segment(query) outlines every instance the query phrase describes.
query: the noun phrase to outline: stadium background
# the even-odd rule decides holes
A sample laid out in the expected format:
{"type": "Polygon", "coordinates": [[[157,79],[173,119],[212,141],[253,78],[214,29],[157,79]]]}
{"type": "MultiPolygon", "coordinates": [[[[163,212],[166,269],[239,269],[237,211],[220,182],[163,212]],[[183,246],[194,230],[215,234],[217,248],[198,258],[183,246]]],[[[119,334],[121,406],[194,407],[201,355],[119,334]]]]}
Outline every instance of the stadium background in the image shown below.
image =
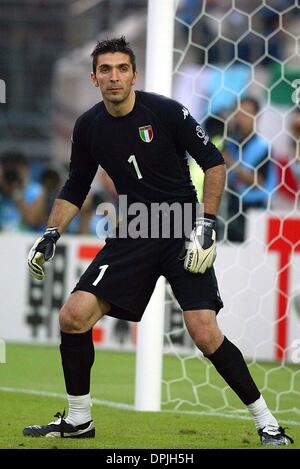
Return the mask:
{"type": "MultiPolygon", "coordinates": [[[[277,175],[277,183],[268,196],[267,209],[247,213],[247,228],[244,242],[233,242],[227,237],[229,219],[225,200],[221,210],[217,266],[225,307],[220,319],[225,331],[242,349],[261,388],[279,417],[292,426],[299,423],[300,376],[299,371],[300,294],[299,279],[299,194],[300,180],[297,163],[300,131],[293,128],[294,111],[298,109],[300,9],[294,0],[177,1],[175,27],[173,93],[208,130],[221,149],[230,129],[230,123],[243,95],[251,95],[259,100],[262,108],[256,123],[258,132],[265,137],[272,148],[271,156],[277,175]]],[[[39,184],[41,192],[46,190],[45,173],[49,171],[63,178],[67,171],[70,135],[76,117],[95,102],[97,96],[88,79],[90,68],[89,55],[97,39],[125,34],[136,52],[139,74],[137,89],[144,89],[147,12],[147,1],[103,0],[45,1],[47,0],[0,1],[0,29],[1,41],[0,78],[5,85],[5,97],[1,92],[0,115],[0,152],[17,151],[25,154],[28,162],[28,183],[39,184]]],[[[54,348],[41,346],[58,342],[57,310],[99,244],[95,229],[98,220],[95,214],[97,204],[104,200],[114,201],[115,194],[104,173],[99,172],[83,217],[74,223],[59,247],[55,261],[49,268],[47,282],[42,285],[29,279],[26,269],[26,251],[44,224],[43,220],[29,224],[21,218],[7,217],[4,192],[0,189],[0,222],[1,278],[1,350],[6,350],[6,364],[1,364],[1,397],[7,399],[7,409],[18,400],[20,393],[28,400],[30,412],[39,413],[44,399],[58,399],[63,390],[62,376],[55,369],[58,359],[54,348]],[[40,365],[44,359],[49,365],[47,371],[40,365]]],[[[184,420],[181,436],[192,434],[192,447],[210,447],[211,442],[199,437],[198,419],[201,414],[201,428],[217,426],[220,435],[230,420],[232,447],[248,447],[257,443],[250,435],[251,426],[239,403],[192,345],[183,327],[181,313],[168,287],[166,287],[165,310],[165,349],[162,409],[177,412],[184,420]],[[235,439],[234,429],[241,429],[246,420],[250,441],[235,439]]],[[[97,365],[94,371],[94,394],[99,405],[109,405],[99,416],[118,406],[133,419],[139,418],[144,438],[132,434],[128,440],[108,434],[104,444],[113,447],[146,447],[150,445],[176,448],[189,443],[181,439],[165,440],[160,430],[156,429],[161,438],[149,444],[145,422],[132,411],[134,396],[134,352],[136,341],[135,325],[106,319],[94,329],[95,344],[99,347],[97,365]],[[120,364],[129,372],[123,373],[120,364]]],[[[201,199],[202,174],[191,160],[191,173],[201,199]]],[[[20,439],[15,431],[0,447],[14,447],[20,439]]],[[[167,426],[166,413],[158,417],[157,425],[167,426]]],[[[226,447],[226,442],[213,442],[214,447],[226,447]]],[[[48,203],[54,194],[48,193],[48,203]]],[[[49,202],[44,208],[46,217],[49,202]]]]}

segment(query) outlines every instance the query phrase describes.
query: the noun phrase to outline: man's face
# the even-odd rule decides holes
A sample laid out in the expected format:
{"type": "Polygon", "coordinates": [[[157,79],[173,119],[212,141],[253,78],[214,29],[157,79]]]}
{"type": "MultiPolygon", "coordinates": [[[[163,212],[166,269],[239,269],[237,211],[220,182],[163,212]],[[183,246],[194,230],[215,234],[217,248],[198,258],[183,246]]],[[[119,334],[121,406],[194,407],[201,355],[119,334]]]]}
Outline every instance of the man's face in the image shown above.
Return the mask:
{"type": "Polygon", "coordinates": [[[104,100],[113,103],[121,103],[126,100],[136,80],[136,73],[133,72],[132,66],[129,55],[121,52],[117,52],[113,53],[99,54],[97,58],[96,74],[92,73],[92,79],[96,87],[99,86],[104,100]]]}

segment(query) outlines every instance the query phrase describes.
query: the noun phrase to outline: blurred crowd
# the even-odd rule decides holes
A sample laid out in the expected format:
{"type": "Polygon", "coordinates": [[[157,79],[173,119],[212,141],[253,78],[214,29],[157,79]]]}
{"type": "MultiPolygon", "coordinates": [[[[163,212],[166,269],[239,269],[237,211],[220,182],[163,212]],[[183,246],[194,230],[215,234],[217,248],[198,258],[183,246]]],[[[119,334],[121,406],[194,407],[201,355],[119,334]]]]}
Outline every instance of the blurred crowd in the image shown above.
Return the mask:
{"type": "MultiPolygon", "coordinates": [[[[241,243],[246,237],[247,215],[251,209],[263,210],[271,209],[294,213],[299,212],[300,178],[300,115],[299,100],[290,100],[294,89],[288,86],[299,74],[299,56],[296,50],[296,40],[300,25],[300,8],[295,6],[295,0],[235,0],[178,0],[176,9],[173,97],[185,105],[206,130],[212,140],[223,153],[227,167],[227,184],[218,220],[218,238],[241,243]],[[277,144],[282,136],[284,144],[277,144]]],[[[52,20],[44,6],[38,13],[46,15],[44,24],[38,15],[34,18],[37,25],[48,31],[49,39],[27,21],[39,11],[31,10],[31,1],[25,0],[18,12],[26,18],[22,23],[16,22],[12,2],[4,1],[6,15],[0,21],[3,30],[4,52],[1,59],[9,83],[7,104],[1,108],[0,130],[7,136],[0,141],[0,232],[42,232],[45,228],[52,205],[68,174],[67,164],[70,127],[76,117],[88,107],[86,96],[89,84],[87,77],[90,69],[77,60],[82,55],[88,60],[87,48],[81,50],[82,54],[66,58],[56,70],[55,65],[64,53],[64,48],[84,47],[107,27],[108,32],[117,20],[130,14],[134,8],[144,9],[146,14],[147,0],[119,1],[118,15],[112,1],[106,1],[111,23],[106,25],[103,6],[97,4],[75,18],[77,23],[86,27],[67,27],[66,19],[74,26],[67,2],[58,1],[52,12],[60,22],[52,37],[52,20]],[[34,60],[52,69],[32,75],[39,77],[39,84],[29,79],[36,66],[34,60]],[[15,31],[24,32],[23,53],[18,53],[15,31]],[[61,118],[51,123],[50,111],[55,101],[56,106],[52,116],[61,118]],[[18,69],[22,69],[29,74],[18,81],[18,69]],[[49,93],[52,72],[56,93],[49,93]],[[70,87],[70,79],[78,99],[74,99],[70,87]],[[35,55],[29,53],[33,43],[37,48],[35,55]],[[20,59],[30,62],[31,66],[20,65],[20,59]],[[70,36],[62,34],[67,30],[77,32],[70,36]],[[55,146],[47,146],[51,137],[55,146]],[[46,41],[37,40],[32,34],[46,41]],[[71,99],[64,101],[66,94],[71,99]],[[45,129],[39,127],[43,121],[45,129]],[[78,107],[72,107],[73,101],[78,107]]],[[[102,216],[95,213],[100,202],[112,202],[117,210],[118,200],[114,185],[105,171],[99,169],[91,190],[79,214],[68,228],[68,233],[100,235],[98,222],[102,216]]],[[[203,174],[194,161],[190,159],[191,179],[197,191],[199,202],[202,198],[203,174]]],[[[134,40],[134,49],[145,50],[143,36],[139,35],[134,40]]],[[[138,65],[143,74],[143,65],[138,65]]]]}
{"type": "MultiPolygon", "coordinates": [[[[17,150],[11,150],[3,153],[0,157],[0,232],[44,232],[52,206],[67,177],[67,169],[63,164],[55,163],[41,163],[32,165],[24,153],[17,150]]],[[[78,216],[73,220],[68,228],[67,232],[73,234],[96,234],[97,223],[102,215],[96,215],[96,209],[101,202],[110,202],[117,206],[117,194],[113,182],[104,170],[99,170],[92,190],[87,197],[78,216]]],[[[105,236],[105,225],[103,233],[105,236]]]]}
{"type": "MultiPolygon", "coordinates": [[[[283,215],[290,214],[295,216],[299,215],[300,205],[300,108],[296,106],[290,115],[286,130],[286,142],[285,153],[278,152],[271,142],[265,139],[257,129],[259,125],[259,119],[260,105],[256,98],[249,96],[243,96],[235,112],[230,115],[228,119],[220,120],[214,117],[209,117],[205,123],[206,129],[212,140],[223,154],[227,168],[227,180],[218,220],[218,235],[219,239],[235,242],[244,242],[246,234],[247,215],[251,209],[274,211],[283,215]]],[[[198,198],[201,202],[203,178],[199,177],[199,168],[193,160],[190,166],[192,181],[198,189],[198,198]]]]}
{"type": "MultiPolygon", "coordinates": [[[[271,144],[255,131],[260,107],[256,98],[244,96],[239,107],[230,117],[227,122],[227,134],[225,138],[223,121],[209,117],[206,122],[206,128],[212,140],[223,153],[227,169],[227,183],[219,218],[219,237],[231,241],[244,241],[247,212],[251,209],[287,208],[291,211],[299,210],[300,180],[300,109],[296,108],[292,113],[287,131],[289,142],[284,156],[274,153],[271,144]]],[[[67,177],[67,169],[63,164],[41,163],[38,170],[31,165],[23,152],[10,150],[3,153],[0,158],[0,230],[4,232],[41,232],[45,229],[52,205],[67,177]]],[[[96,213],[98,205],[103,202],[111,202],[118,209],[118,195],[111,179],[103,169],[99,169],[95,182],[79,214],[69,226],[68,232],[75,234],[101,234],[97,228],[97,223],[102,215],[96,213]]],[[[201,202],[203,178],[197,175],[198,167],[191,164],[190,168],[192,180],[201,202]]]]}

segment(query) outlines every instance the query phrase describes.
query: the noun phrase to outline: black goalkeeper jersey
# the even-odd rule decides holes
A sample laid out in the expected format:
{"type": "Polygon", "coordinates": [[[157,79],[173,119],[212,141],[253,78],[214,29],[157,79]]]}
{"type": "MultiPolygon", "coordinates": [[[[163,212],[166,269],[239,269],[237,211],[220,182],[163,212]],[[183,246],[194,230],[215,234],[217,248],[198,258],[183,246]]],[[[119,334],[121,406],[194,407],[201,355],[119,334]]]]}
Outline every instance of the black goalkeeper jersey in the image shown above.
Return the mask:
{"type": "Polygon", "coordinates": [[[58,197],[81,207],[89,190],[99,165],[107,172],[112,179],[119,194],[127,194],[128,203],[141,202],[148,204],[152,202],[196,202],[196,193],[190,178],[187,157],[187,151],[204,170],[224,163],[223,157],[185,107],[174,100],[152,93],[136,91],[135,105],[130,113],[122,117],[114,117],[108,113],[103,102],[98,103],[78,118],[75,124],[72,141],[72,148],[69,177],[58,197]]]}

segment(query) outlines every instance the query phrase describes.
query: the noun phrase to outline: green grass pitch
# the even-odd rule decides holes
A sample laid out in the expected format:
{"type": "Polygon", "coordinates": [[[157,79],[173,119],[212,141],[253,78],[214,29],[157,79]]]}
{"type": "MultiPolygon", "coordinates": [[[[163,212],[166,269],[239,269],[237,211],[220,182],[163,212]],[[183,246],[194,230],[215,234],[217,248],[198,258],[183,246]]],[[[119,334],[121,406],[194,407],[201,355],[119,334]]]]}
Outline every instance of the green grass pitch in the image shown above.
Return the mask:
{"type": "MultiPolygon", "coordinates": [[[[26,438],[22,436],[22,427],[32,424],[45,424],[52,420],[55,413],[62,410],[67,406],[64,396],[64,384],[58,347],[7,344],[7,364],[0,364],[0,398],[1,408],[0,431],[0,448],[103,448],[107,449],[138,448],[185,449],[208,448],[260,448],[259,440],[252,421],[238,400],[210,366],[204,366],[201,360],[190,358],[179,359],[168,355],[164,357],[164,379],[168,384],[164,383],[162,388],[163,412],[137,412],[133,410],[134,396],[135,354],[97,350],[92,376],[92,396],[95,400],[92,411],[96,427],[96,439],[84,440],[26,438]],[[229,412],[224,406],[224,396],[233,411],[229,412]]],[[[295,444],[283,449],[300,448],[300,415],[299,411],[300,375],[297,367],[282,367],[278,365],[261,363],[250,366],[252,374],[267,400],[273,408],[279,403],[280,413],[276,415],[282,425],[289,427],[287,433],[294,438],[295,444]]]]}

